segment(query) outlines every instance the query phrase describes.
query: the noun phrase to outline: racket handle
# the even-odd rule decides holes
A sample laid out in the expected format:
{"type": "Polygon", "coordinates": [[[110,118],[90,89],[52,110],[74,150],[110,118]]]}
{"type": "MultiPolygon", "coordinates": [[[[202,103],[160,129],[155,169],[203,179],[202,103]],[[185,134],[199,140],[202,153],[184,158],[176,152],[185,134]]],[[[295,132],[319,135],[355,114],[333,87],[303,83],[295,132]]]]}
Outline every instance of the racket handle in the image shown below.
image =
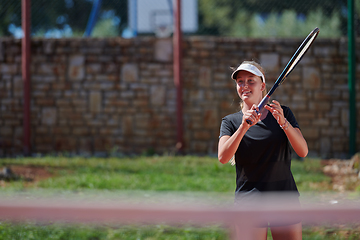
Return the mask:
{"type": "MultiPolygon", "coordinates": [[[[270,98],[270,96],[268,95],[266,95],[259,104],[258,106],[259,110],[260,111],[255,110],[257,114],[261,112],[264,107],[268,102],[268,101],[270,98]]],[[[252,123],[252,121],[250,120],[246,120],[246,121],[250,126],[252,123]]]]}
{"type": "MultiPolygon", "coordinates": [[[[246,120],[246,122],[250,125],[252,125],[252,121],[250,120],[246,120]]],[[[255,110],[258,115],[259,111],[255,110]]]]}
{"type": "Polygon", "coordinates": [[[259,104],[258,106],[259,110],[260,113],[262,110],[268,102],[270,98],[270,95],[266,95],[259,104]]]}

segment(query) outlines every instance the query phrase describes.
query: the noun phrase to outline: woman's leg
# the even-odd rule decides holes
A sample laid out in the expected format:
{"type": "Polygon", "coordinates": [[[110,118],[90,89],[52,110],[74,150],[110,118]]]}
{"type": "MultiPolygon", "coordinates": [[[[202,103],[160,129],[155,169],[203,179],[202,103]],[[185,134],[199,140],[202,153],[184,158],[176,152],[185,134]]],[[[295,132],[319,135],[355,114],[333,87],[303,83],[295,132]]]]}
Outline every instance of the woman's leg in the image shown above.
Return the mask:
{"type": "Polygon", "coordinates": [[[242,240],[266,240],[267,238],[267,234],[268,228],[243,228],[239,226],[235,225],[234,224],[231,235],[231,239],[242,240]]]}
{"type": "Polygon", "coordinates": [[[302,226],[301,222],[293,225],[277,227],[271,227],[271,231],[273,239],[274,240],[302,240],[302,226]]]}
{"type": "Polygon", "coordinates": [[[256,240],[266,240],[267,238],[267,236],[268,228],[253,228],[253,238],[251,239],[256,240]]]}

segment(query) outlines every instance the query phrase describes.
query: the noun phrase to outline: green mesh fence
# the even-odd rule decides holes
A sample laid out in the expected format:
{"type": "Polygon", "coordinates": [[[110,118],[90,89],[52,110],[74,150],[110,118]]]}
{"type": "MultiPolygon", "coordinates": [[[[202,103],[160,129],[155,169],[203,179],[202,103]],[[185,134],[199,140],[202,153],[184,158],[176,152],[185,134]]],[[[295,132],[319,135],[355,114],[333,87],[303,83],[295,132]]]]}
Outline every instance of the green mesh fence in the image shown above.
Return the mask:
{"type": "MultiPolygon", "coordinates": [[[[267,37],[302,37],[314,28],[318,27],[322,30],[319,37],[338,38],[347,35],[347,0],[289,0],[285,1],[279,0],[182,0],[182,6],[184,33],[188,35],[201,35],[258,38],[267,37]]],[[[167,33],[164,25],[172,25],[172,16],[173,0],[102,0],[97,20],[91,34],[92,37],[114,37],[118,36],[129,37],[140,35],[154,35],[158,30],[167,33]],[[148,24],[147,31],[143,29],[143,24],[148,24]]],[[[51,38],[72,37],[82,37],[89,21],[95,0],[31,0],[31,32],[34,37],[47,37],[51,38]]],[[[22,36],[21,25],[21,1],[0,0],[0,36],[12,36],[18,38],[22,36]]],[[[356,34],[359,35],[359,24],[360,0],[355,0],[355,17],[356,34]]]]}

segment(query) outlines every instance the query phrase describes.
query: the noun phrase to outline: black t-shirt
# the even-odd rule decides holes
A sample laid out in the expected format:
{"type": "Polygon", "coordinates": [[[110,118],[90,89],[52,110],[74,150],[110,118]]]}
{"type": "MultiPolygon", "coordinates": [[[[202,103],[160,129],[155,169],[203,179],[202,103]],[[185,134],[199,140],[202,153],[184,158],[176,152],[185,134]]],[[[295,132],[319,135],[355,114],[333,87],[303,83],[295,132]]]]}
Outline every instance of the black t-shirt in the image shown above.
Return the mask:
{"type": "MultiPolygon", "coordinates": [[[[273,115],[269,112],[266,117],[248,130],[241,141],[235,154],[236,170],[236,193],[278,191],[298,191],[290,168],[291,164],[291,147],[286,135],[277,122],[273,115]]],[[[220,131],[220,137],[225,135],[232,136],[239,127],[242,122],[243,113],[241,111],[227,116],[222,119],[220,131]]],[[[287,106],[282,106],[285,117],[294,128],[300,128],[291,110],[287,106]]]]}

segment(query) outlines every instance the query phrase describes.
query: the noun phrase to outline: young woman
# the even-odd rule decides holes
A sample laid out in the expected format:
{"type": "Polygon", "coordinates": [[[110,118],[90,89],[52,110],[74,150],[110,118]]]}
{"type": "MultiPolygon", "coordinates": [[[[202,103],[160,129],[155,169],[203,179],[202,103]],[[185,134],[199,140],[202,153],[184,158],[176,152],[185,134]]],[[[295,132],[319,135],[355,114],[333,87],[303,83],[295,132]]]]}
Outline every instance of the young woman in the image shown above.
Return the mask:
{"type": "MultiPolygon", "coordinates": [[[[297,203],[299,194],[290,169],[291,161],[291,145],[295,152],[301,157],[305,157],[308,152],[307,144],[299,128],[299,126],[293,114],[289,108],[281,105],[278,101],[273,100],[270,104],[265,106],[261,113],[257,113],[257,106],[266,94],[265,74],[262,68],[258,63],[251,61],[244,61],[232,74],[232,79],[235,80],[237,92],[241,100],[241,111],[227,116],[222,119],[218,148],[218,158],[221,163],[226,164],[234,155],[236,166],[236,203],[244,196],[254,195],[251,193],[274,192],[290,192],[295,193],[297,203]],[[251,120],[251,124],[247,124],[247,120],[251,120]]],[[[302,239],[302,226],[300,222],[286,226],[270,226],[274,240],[282,239],[293,240],[302,239]]],[[[267,232],[267,227],[256,228],[254,239],[262,239],[266,240],[267,232]]]]}

